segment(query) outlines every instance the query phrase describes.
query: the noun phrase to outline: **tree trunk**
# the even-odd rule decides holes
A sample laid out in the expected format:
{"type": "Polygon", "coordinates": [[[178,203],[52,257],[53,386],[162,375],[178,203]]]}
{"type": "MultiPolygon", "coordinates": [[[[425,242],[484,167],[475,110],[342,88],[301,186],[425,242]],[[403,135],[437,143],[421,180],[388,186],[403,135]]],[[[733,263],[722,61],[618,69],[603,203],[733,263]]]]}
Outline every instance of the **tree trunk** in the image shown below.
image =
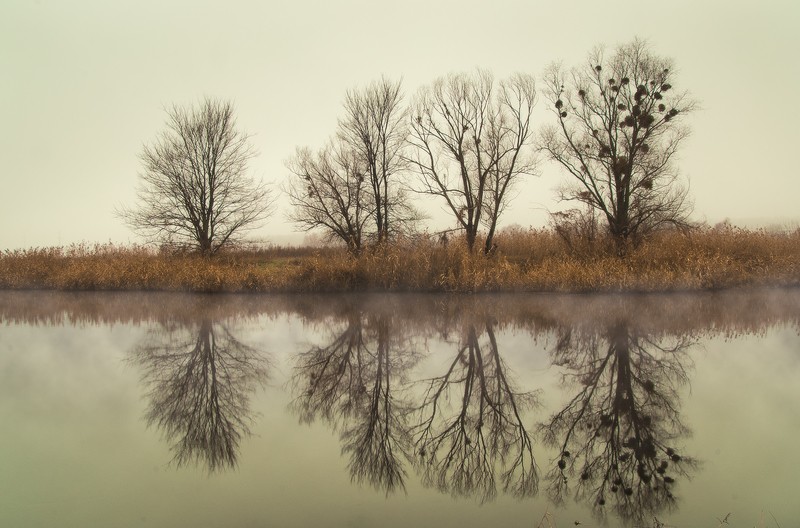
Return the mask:
{"type": "Polygon", "coordinates": [[[477,226],[469,226],[466,230],[466,238],[467,248],[470,253],[473,251],[477,236],[477,226]]]}
{"type": "Polygon", "coordinates": [[[200,251],[203,256],[209,256],[213,253],[212,248],[212,241],[206,235],[202,235],[198,241],[200,251]]]}
{"type": "Polygon", "coordinates": [[[496,247],[494,244],[493,240],[495,232],[495,224],[493,221],[489,228],[485,242],[483,251],[484,255],[488,255],[493,252],[496,247]]]}

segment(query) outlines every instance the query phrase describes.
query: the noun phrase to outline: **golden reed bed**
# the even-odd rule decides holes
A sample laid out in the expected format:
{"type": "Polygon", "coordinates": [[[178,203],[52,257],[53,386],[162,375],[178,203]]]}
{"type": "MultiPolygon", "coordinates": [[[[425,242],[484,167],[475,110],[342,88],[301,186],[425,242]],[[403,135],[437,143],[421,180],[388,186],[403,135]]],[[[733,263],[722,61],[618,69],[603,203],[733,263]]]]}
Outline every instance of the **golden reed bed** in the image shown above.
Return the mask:
{"type": "Polygon", "coordinates": [[[406,239],[382,248],[369,250],[355,258],[339,248],[300,248],[232,249],[207,259],[193,253],[160,251],[142,246],[87,245],[7,251],[0,254],[0,289],[112,290],[146,290],[216,292],[334,292],[361,291],[482,292],[537,291],[547,292],[686,291],[748,286],[795,286],[800,284],[800,230],[777,232],[728,227],[699,229],[687,234],[677,232],[661,233],[620,257],[613,245],[602,241],[568,246],[552,230],[507,230],[497,236],[497,250],[490,256],[467,253],[460,243],[445,244],[426,238],[406,239]]]}

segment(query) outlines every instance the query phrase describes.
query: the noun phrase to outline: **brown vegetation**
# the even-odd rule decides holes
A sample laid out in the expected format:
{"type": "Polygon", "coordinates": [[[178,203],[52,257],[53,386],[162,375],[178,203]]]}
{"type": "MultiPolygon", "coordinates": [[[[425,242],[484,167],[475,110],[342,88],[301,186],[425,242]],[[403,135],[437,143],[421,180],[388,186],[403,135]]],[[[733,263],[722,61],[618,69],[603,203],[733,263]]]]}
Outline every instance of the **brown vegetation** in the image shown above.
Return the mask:
{"type": "Polygon", "coordinates": [[[8,251],[0,254],[0,289],[16,289],[197,291],[202,292],[301,292],[404,291],[479,292],[540,291],[559,292],[705,290],[751,285],[800,285],[800,231],[779,232],[722,227],[697,230],[690,233],[664,232],[630,250],[625,258],[618,257],[614,244],[603,240],[569,245],[552,230],[507,229],[496,236],[497,250],[489,256],[467,252],[461,243],[443,244],[421,236],[352,257],[344,248],[280,248],[227,250],[210,259],[197,254],[156,251],[142,246],[88,245],[8,251]]]}

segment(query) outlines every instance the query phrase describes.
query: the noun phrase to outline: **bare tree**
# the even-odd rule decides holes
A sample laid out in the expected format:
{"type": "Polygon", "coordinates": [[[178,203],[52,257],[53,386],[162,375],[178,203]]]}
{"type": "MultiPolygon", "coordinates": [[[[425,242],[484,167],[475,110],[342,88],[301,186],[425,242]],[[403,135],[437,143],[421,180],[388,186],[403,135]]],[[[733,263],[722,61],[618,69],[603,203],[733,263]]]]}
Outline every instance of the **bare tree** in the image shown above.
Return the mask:
{"type": "Polygon", "coordinates": [[[528,75],[517,74],[495,86],[494,78],[488,71],[478,71],[475,75],[455,74],[437,80],[420,91],[413,109],[410,140],[415,149],[409,162],[420,172],[422,184],[420,192],[440,197],[465,233],[467,246],[473,249],[480,226],[485,225],[488,230],[484,248],[485,254],[491,250],[498,220],[509,198],[509,191],[521,176],[535,173],[534,161],[531,149],[531,115],[536,99],[534,78],[528,75]]]}
{"type": "Polygon", "coordinates": [[[612,57],[606,57],[602,46],[595,49],[584,66],[565,73],[559,64],[551,66],[545,76],[546,94],[559,123],[543,130],[541,148],[574,178],[560,190],[560,199],[574,201],[597,210],[606,219],[610,234],[623,246],[629,241],[635,242],[654,230],[666,226],[687,226],[692,206],[686,188],[680,184],[673,161],[680,145],[690,132],[681,121],[695,106],[686,93],[677,90],[672,86],[674,74],[670,60],[653,55],[644,41],[636,40],[617,48],[612,57]]]}
{"type": "Polygon", "coordinates": [[[382,79],[365,88],[347,91],[344,104],[345,117],[339,121],[336,137],[328,147],[315,156],[306,149],[299,149],[287,165],[292,175],[284,189],[294,206],[289,218],[304,230],[321,229],[332,239],[342,239],[353,253],[358,253],[368,237],[379,244],[392,235],[409,231],[420,216],[411,205],[397,178],[406,165],[401,153],[406,144],[405,110],[402,106],[401,83],[382,79]]]}
{"type": "Polygon", "coordinates": [[[406,110],[402,105],[401,81],[394,82],[384,77],[364,88],[350,90],[346,93],[344,105],[346,116],[340,121],[338,135],[358,153],[365,166],[370,189],[371,207],[377,243],[381,243],[388,238],[393,230],[402,230],[407,222],[415,217],[409,207],[403,191],[394,180],[406,165],[402,153],[407,141],[406,110]]]}
{"type": "Polygon", "coordinates": [[[141,184],[137,192],[138,204],[133,208],[123,208],[117,212],[133,229],[147,237],[176,244],[197,247],[203,254],[212,254],[227,244],[238,239],[244,232],[255,227],[270,214],[272,207],[271,193],[263,183],[254,181],[247,173],[247,164],[255,155],[248,141],[249,136],[236,128],[233,104],[206,98],[198,107],[185,108],[174,106],[167,110],[167,128],[151,146],[145,146],[140,156],[144,169],[140,176],[141,184]]]}
{"type": "Polygon", "coordinates": [[[326,236],[330,239],[339,239],[345,243],[350,251],[356,254],[360,252],[362,248],[365,225],[370,219],[368,188],[364,175],[366,171],[363,163],[357,154],[344,142],[334,142],[315,155],[307,148],[299,148],[294,157],[286,163],[292,175],[284,189],[293,208],[289,218],[304,230],[323,228],[326,236]]]}

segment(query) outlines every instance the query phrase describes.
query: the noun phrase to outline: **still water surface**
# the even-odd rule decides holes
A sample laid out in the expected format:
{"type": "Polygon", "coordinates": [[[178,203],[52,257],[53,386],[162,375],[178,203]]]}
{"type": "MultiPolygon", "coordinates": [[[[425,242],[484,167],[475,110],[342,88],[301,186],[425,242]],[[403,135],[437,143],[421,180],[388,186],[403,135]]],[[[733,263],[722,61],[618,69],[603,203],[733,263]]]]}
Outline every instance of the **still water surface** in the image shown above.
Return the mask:
{"type": "Polygon", "coordinates": [[[225,296],[154,294],[0,293],[0,526],[121,527],[150,526],[234,527],[295,526],[371,527],[564,526],[718,526],[728,513],[730,526],[791,526],[800,521],[800,449],[800,292],[771,290],[684,295],[624,296],[503,295],[462,297],[403,295],[319,296],[225,296]]]}

